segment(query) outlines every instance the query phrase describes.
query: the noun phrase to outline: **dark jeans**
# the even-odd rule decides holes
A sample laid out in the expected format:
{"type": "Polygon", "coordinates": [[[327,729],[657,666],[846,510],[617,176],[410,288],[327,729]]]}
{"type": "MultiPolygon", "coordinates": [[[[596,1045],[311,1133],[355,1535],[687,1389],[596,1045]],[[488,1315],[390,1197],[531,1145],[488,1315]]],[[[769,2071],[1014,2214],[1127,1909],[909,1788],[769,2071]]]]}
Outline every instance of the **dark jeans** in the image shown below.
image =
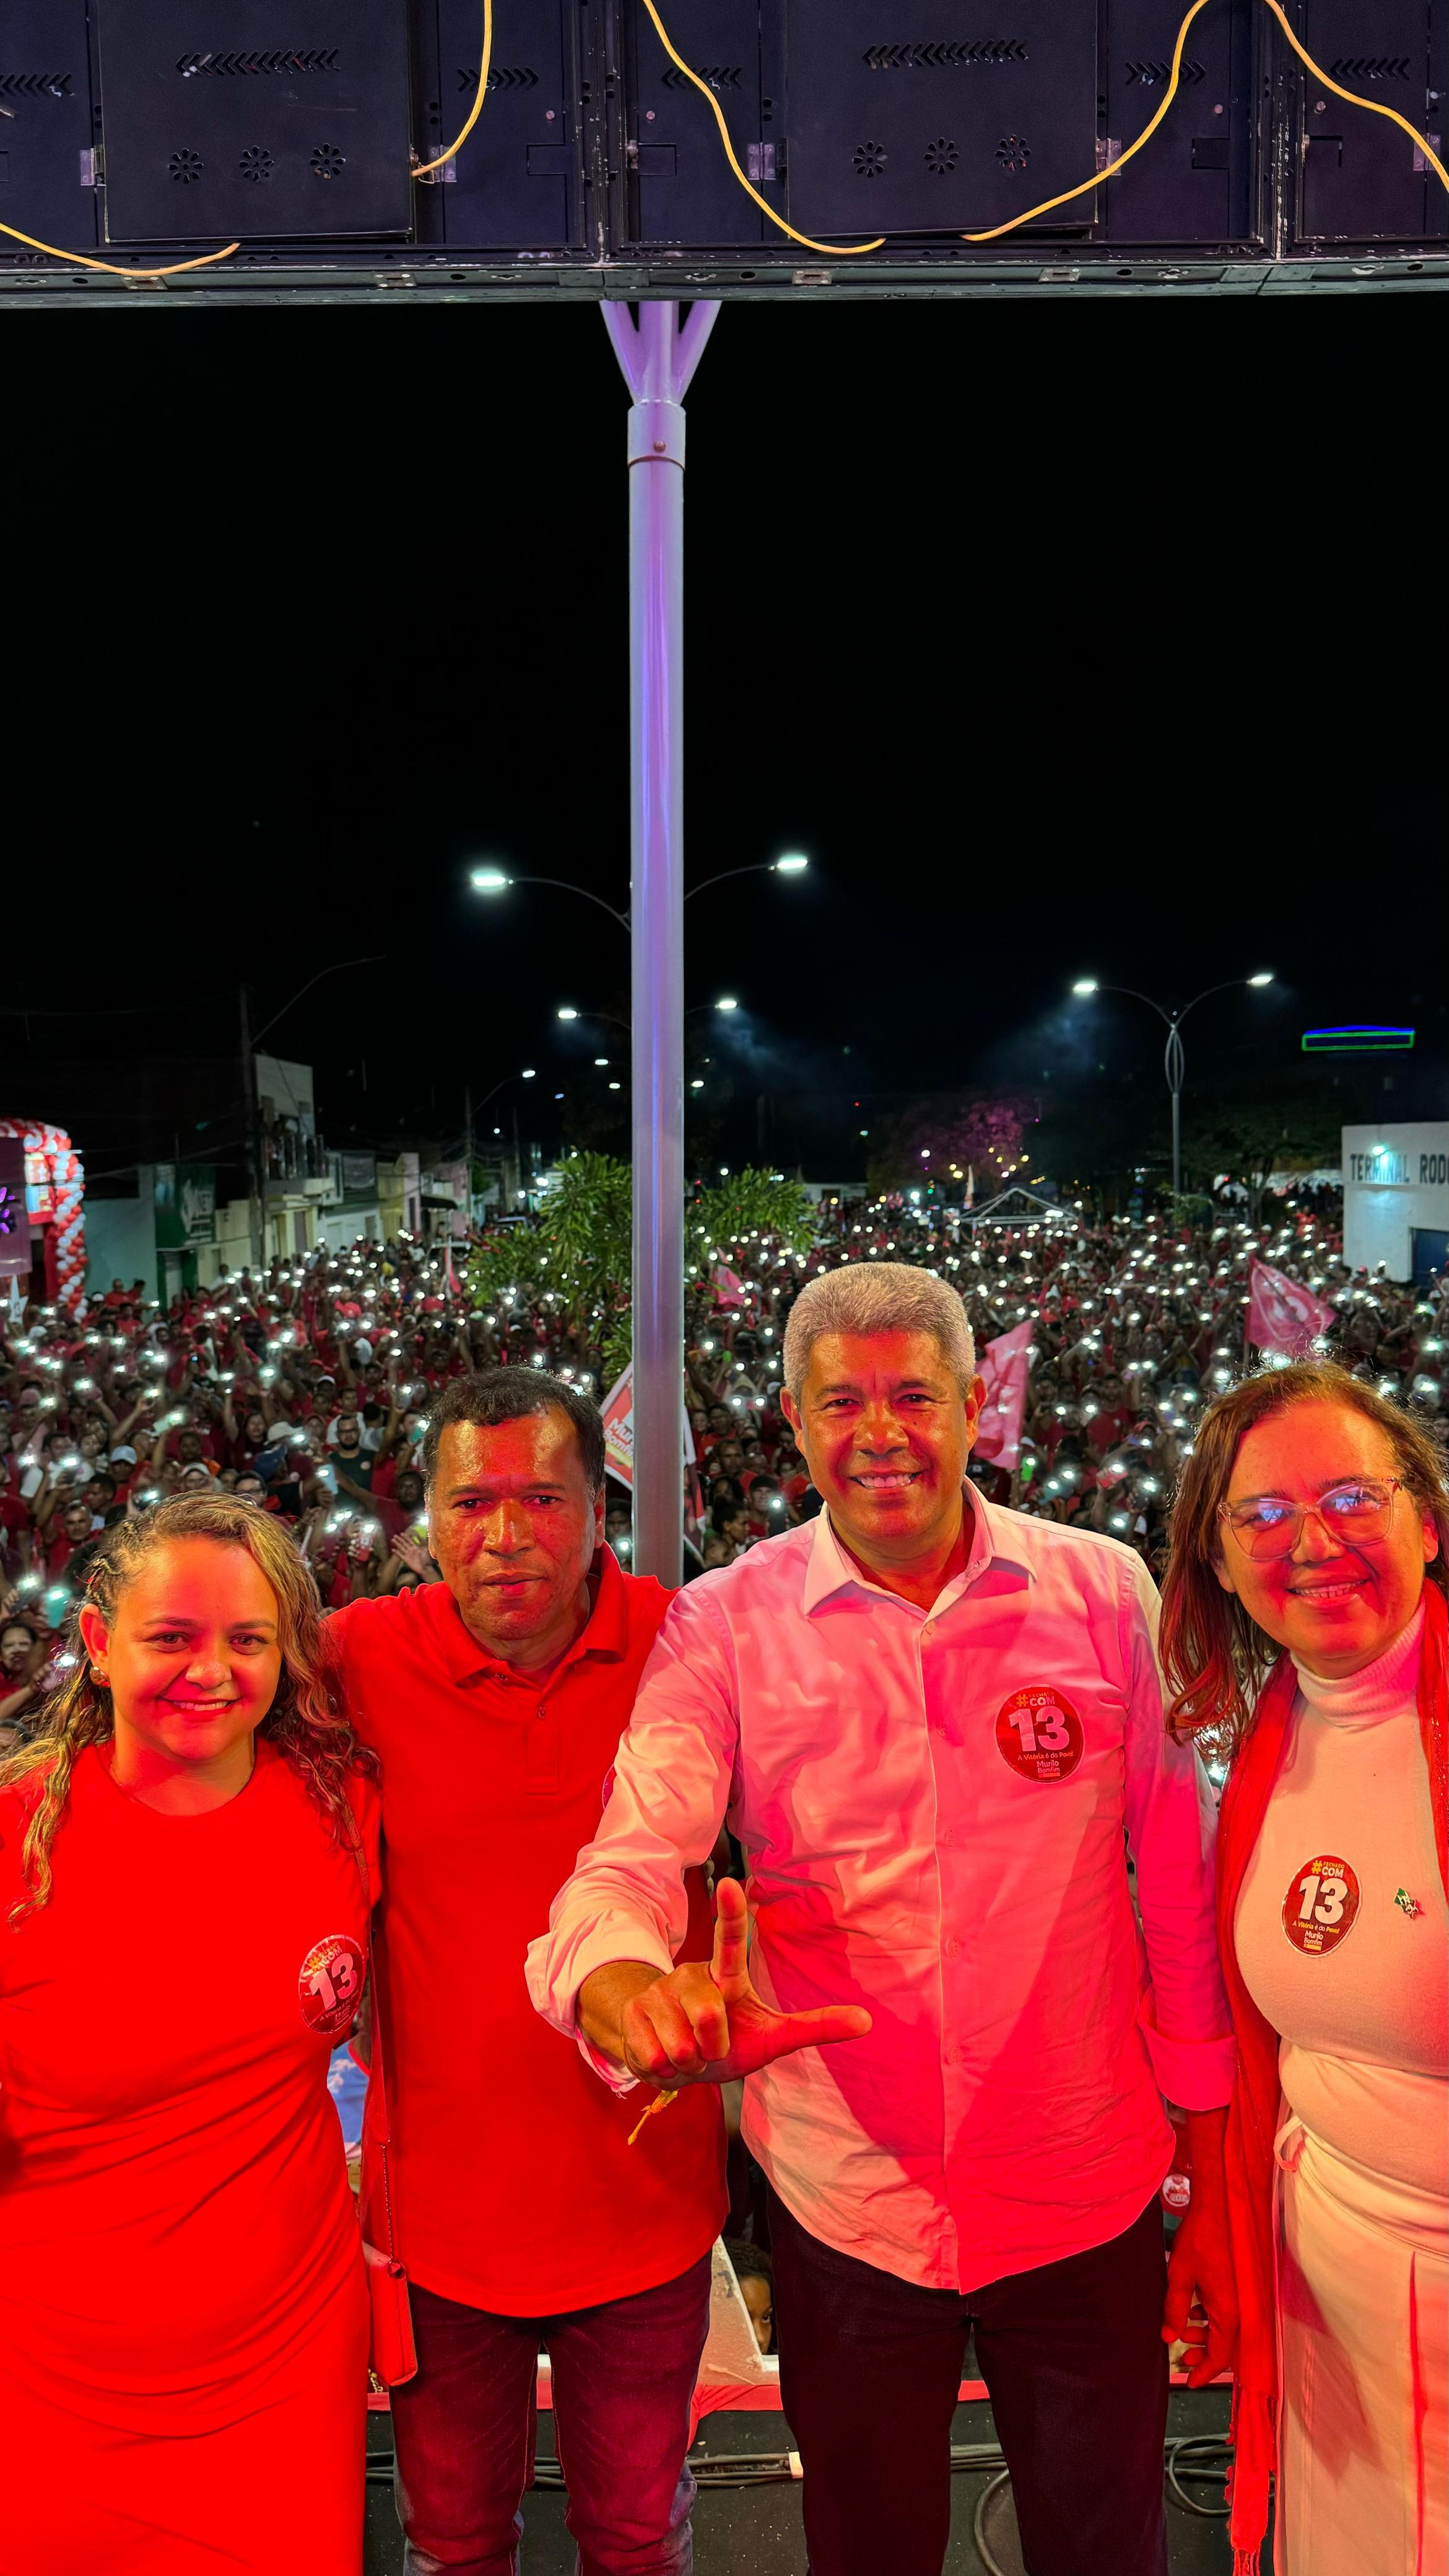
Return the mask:
{"type": "Polygon", "coordinates": [[[580,2576],[689,2576],[692,2560],[689,2517],[696,2486],[685,2464],[692,2394],[708,2327],[711,2265],[708,2254],[678,2278],[646,2292],[561,2316],[521,2320],[476,2310],[413,2285],[411,2296],[419,2368],[415,2379],[393,2392],[397,2508],[405,2536],[405,2576],[517,2576],[523,2521],[518,2507],[533,2470],[535,2372],[540,2343],[551,2354],[556,2446],[568,2489],[567,2522],[577,2545],[580,2576]]]}
{"type": "Polygon", "coordinates": [[[1099,2248],[994,2282],[967,2295],[919,2286],[822,2245],[770,2193],[771,2233],[783,2407],[800,2447],[810,2576],[940,2576],[951,2523],[950,2433],[970,2327],[1010,2475],[1028,2576],[1166,2576],[1163,2455],[1169,2359],[1160,2335],[1165,2282],[1162,2218],[1156,2197],[1134,2226],[1099,2248]]]}

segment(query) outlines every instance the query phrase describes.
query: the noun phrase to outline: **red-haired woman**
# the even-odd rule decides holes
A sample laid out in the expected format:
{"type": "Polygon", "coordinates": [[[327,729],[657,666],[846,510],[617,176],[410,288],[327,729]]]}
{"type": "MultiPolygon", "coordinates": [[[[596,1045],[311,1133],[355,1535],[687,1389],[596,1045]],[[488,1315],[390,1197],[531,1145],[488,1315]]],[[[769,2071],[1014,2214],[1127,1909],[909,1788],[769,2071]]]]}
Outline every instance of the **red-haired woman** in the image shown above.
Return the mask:
{"type": "Polygon", "coordinates": [[[1275,2576],[1445,2576],[1449,2238],[1449,1907],[1446,1903],[1446,1496],[1442,1457],[1418,1424],[1339,1368],[1311,1361],[1264,1373],[1224,1396],[1206,1415],[1178,1490],[1161,1642],[1178,1728],[1212,1732],[1232,1751],[1218,1838],[1218,1926],[1239,2062],[1226,2144],[1240,2321],[1231,2530],[1238,2576],[1257,2567],[1276,2444],[1275,2576]]]}
{"type": "Polygon", "coordinates": [[[367,2321],[361,2247],[327,2075],[331,2046],[352,2025],[363,1985],[376,1865],[378,1799],[367,1756],[331,1708],[320,1675],[317,1597],[289,1539],[263,1513],[211,1496],[173,1501],[101,1540],[71,1641],[77,1665],[30,1746],[0,1768],[0,2402],[8,2463],[0,2522],[0,2576],[358,2575],[361,2560],[367,2321]]]}

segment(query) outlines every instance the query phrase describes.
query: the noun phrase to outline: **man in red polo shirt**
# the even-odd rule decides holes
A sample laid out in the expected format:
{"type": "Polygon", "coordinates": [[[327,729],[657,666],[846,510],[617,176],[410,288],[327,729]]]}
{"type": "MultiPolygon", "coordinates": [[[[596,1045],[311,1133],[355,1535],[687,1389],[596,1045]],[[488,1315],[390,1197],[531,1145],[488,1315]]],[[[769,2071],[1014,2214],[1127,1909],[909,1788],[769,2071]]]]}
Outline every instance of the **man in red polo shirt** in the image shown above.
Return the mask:
{"type": "MultiPolygon", "coordinates": [[[[433,1409],[423,1445],[431,1547],[443,1579],[396,1597],[355,1603],[328,1619],[325,1633],[352,1720],[383,1764],[383,1883],[375,1949],[393,2139],[389,2158],[396,2248],[409,2279],[420,2368],[392,2397],[406,2576],[511,2576],[532,2460],[532,2399],[537,2350],[547,2343],[570,2523],[587,2576],[686,2576],[693,2481],[685,2465],[691,2396],[707,2329],[711,2245],[725,2218],[722,2127],[714,2089],[693,2086],[629,2148],[639,2106],[615,2097],[533,2012],[524,1979],[525,1952],[582,1846],[592,1840],[640,1673],[669,1602],[661,1585],[625,1574],[604,1542],[603,1437],[599,1408],[569,1385],[532,1368],[504,1367],[452,1381],[433,1409]]],[[[683,1957],[709,1956],[710,1928],[703,1886],[694,1889],[683,1957]]]]}

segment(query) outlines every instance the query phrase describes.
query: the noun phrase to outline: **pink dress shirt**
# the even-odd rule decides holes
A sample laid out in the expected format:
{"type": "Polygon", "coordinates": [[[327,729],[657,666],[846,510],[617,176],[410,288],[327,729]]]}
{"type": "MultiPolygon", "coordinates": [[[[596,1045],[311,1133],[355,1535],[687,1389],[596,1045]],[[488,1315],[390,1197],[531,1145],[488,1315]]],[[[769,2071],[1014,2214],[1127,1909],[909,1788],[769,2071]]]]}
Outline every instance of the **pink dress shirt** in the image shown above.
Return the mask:
{"type": "MultiPolygon", "coordinates": [[[[577,1990],[597,1966],[628,1958],[668,1970],[686,1929],[684,1870],[708,1856],[724,1817],[746,1853],[756,1990],[782,2011],[848,2001],[872,2012],[869,2037],[782,2058],[745,2082],[745,2139],[799,2223],[828,2245],[914,2282],[961,2292],[1107,2242],[1138,2217],[1170,2166],[1173,2139],[1161,2096],[1198,2109],[1227,2101],[1233,2052],[1213,1933],[1213,1798],[1196,1755],[1167,1737],[1155,1647],[1158,1596],[1140,1559],[1115,1542],[993,1506],[972,1491],[969,1562],[926,1612],[866,1581],[835,1539],[827,1516],[767,1542],[676,1595],[646,1666],[600,1824],[527,1956],[528,1987],[543,2018],[575,2038],[577,1990]],[[1137,1865],[1135,1915],[1123,1835],[1137,1865]]],[[[620,2090],[631,2080],[578,2039],[598,2073],[620,2090]]]]}

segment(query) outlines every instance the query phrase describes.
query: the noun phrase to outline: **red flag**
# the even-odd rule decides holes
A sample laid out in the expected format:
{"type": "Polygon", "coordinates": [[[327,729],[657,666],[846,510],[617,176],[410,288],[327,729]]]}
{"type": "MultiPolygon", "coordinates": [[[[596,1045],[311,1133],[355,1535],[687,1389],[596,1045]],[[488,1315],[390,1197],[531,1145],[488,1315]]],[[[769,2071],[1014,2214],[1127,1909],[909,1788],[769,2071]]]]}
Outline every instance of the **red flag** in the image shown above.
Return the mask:
{"type": "Polygon", "coordinates": [[[606,1460],[609,1471],[622,1483],[633,1490],[633,1412],[631,1359],[604,1400],[603,1408],[606,1460]]]}
{"type": "Polygon", "coordinates": [[[1307,1355],[1315,1337],[1325,1334],[1335,1319],[1335,1309],[1285,1273],[1256,1258],[1250,1265],[1250,1298],[1246,1334],[1247,1341],[1263,1351],[1299,1358],[1307,1355]]]}
{"type": "Polygon", "coordinates": [[[982,1347],[977,1365],[986,1387],[973,1454],[1008,1471],[1019,1465],[1034,1323],[1030,1319],[982,1347]]]}

